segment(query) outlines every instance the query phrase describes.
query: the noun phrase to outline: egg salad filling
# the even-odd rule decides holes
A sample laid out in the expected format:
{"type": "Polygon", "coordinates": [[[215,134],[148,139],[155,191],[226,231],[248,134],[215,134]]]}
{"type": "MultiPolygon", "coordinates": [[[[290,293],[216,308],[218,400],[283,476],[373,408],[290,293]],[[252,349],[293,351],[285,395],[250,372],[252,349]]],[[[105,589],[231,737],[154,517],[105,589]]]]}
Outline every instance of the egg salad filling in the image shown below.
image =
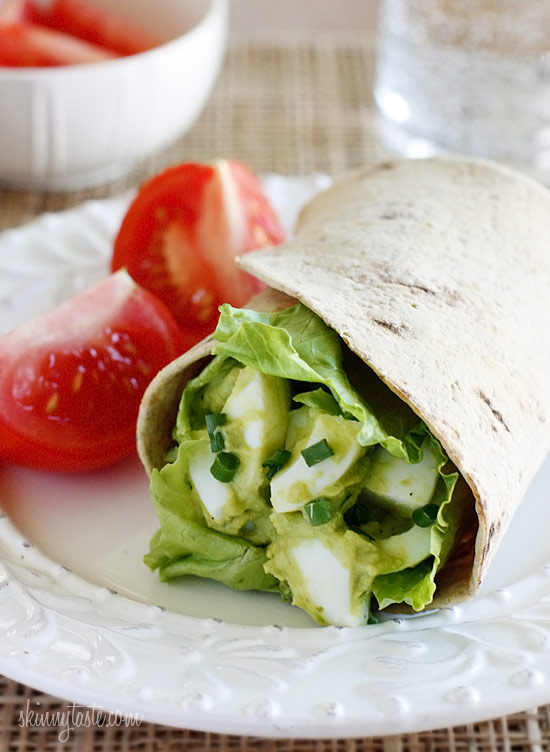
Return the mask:
{"type": "Polygon", "coordinates": [[[358,626],[374,621],[376,612],[398,602],[420,611],[431,603],[436,589],[435,576],[450,554],[459,526],[461,510],[455,489],[459,477],[439,443],[418,416],[342,344],[338,335],[300,303],[275,314],[222,306],[212,361],[184,388],[165,466],[151,475],[151,491],[160,525],[144,561],[165,580],[188,575],[211,578],[237,589],[272,591],[304,610],[320,625],[358,626]]]}

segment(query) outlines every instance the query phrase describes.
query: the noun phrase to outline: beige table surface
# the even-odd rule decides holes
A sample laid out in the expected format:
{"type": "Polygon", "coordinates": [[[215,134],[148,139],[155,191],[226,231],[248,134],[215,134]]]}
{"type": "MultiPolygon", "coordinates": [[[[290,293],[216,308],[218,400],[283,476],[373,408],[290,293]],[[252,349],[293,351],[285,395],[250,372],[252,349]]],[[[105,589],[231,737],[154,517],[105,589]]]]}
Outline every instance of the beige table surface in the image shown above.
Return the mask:
{"type": "MultiPolygon", "coordinates": [[[[17,226],[46,211],[58,211],[78,204],[86,199],[106,197],[123,192],[168,165],[191,160],[207,160],[220,156],[232,156],[244,161],[259,173],[273,171],[290,175],[305,175],[315,172],[336,173],[353,166],[380,160],[388,156],[378,137],[372,99],[373,47],[365,35],[351,37],[341,33],[333,35],[318,34],[312,41],[301,39],[247,41],[242,35],[233,38],[223,70],[207,108],[190,133],[161,154],[139,166],[131,174],[108,185],[68,194],[0,190],[0,230],[17,226]]],[[[543,752],[550,749],[550,708],[546,707],[472,725],[383,738],[315,740],[268,740],[194,732],[145,723],[131,729],[76,728],[68,741],[60,741],[58,729],[29,727],[21,723],[21,713],[29,702],[45,713],[66,709],[67,703],[0,676],[0,752],[49,752],[73,749],[88,752],[174,752],[271,750],[275,752],[357,752],[361,751],[408,752],[485,752],[496,750],[543,752]]]]}

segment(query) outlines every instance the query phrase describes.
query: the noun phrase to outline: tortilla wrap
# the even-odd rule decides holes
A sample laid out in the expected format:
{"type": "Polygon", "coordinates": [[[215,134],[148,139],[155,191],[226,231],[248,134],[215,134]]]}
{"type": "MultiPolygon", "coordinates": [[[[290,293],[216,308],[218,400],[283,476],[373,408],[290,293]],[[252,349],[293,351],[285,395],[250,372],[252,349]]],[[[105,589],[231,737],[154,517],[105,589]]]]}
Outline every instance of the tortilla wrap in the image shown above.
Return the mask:
{"type": "MultiPolygon", "coordinates": [[[[547,298],[550,287],[550,191],[524,176],[488,161],[438,158],[384,164],[351,172],[316,197],[302,210],[294,237],[283,245],[242,256],[239,264],[271,287],[253,301],[256,310],[280,310],[299,300],[318,315],[426,423],[466,482],[461,490],[476,516],[468,522],[454,553],[439,574],[434,606],[457,602],[476,593],[513,514],[550,447],[550,309],[547,298]]],[[[138,421],[138,452],[147,472],[163,465],[183,386],[206,364],[213,342],[209,337],[164,369],[152,382],[143,400],[138,421]]]]}

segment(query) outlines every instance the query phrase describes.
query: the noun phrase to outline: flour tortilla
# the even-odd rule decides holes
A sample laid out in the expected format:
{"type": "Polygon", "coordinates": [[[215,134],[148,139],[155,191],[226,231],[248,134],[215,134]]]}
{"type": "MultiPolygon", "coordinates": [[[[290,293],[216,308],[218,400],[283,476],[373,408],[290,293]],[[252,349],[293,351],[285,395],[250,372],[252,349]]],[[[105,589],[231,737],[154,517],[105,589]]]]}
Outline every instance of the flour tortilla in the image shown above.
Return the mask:
{"type": "MultiPolygon", "coordinates": [[[[241,266],[271,286],[253,305],[259,310],[277,310],[300,300],[340,334],[345,343],[426,422],[464,478],[459,490],[473,515],[466,515],[458,547],[440,573],[434,606],[458,602],[476,593],[513,514],[550,447],[550,191],[524,176],[488,161],[438,158],[383,164],[349,173],[311,201],[302,211],[294,238],[282,246],[250,253],[240,259],[241,266]]],[[[213,343],[209,338],[168,366],[153,382],[142,403],[138,427],[138,451],[147,471],[163,465],[182,388],[205,365],[213,343]]]]}

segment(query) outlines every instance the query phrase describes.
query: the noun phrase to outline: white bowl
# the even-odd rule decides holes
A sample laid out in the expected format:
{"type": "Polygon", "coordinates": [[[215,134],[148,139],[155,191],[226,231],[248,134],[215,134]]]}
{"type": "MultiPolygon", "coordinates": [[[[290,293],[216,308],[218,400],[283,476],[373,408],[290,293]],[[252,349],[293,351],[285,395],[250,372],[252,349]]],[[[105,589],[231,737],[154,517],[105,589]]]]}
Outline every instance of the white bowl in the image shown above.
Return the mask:
{"type": "MultiPolygon", "coordinates": [[[[140,161],[172,143],[190,127],[203,109],[220,69],[226,46],[228,11],[227,0],[117,0],[116,8],[165,41],[160,46],[145,52],[104,62],[48,68],[0,68],[0,184],[6,187],[49,190],[72,190],[104,183],[126,173],[140,161]]],[[[98,6],[111,7],[113,0],[93,0],[98,6]]]]}

